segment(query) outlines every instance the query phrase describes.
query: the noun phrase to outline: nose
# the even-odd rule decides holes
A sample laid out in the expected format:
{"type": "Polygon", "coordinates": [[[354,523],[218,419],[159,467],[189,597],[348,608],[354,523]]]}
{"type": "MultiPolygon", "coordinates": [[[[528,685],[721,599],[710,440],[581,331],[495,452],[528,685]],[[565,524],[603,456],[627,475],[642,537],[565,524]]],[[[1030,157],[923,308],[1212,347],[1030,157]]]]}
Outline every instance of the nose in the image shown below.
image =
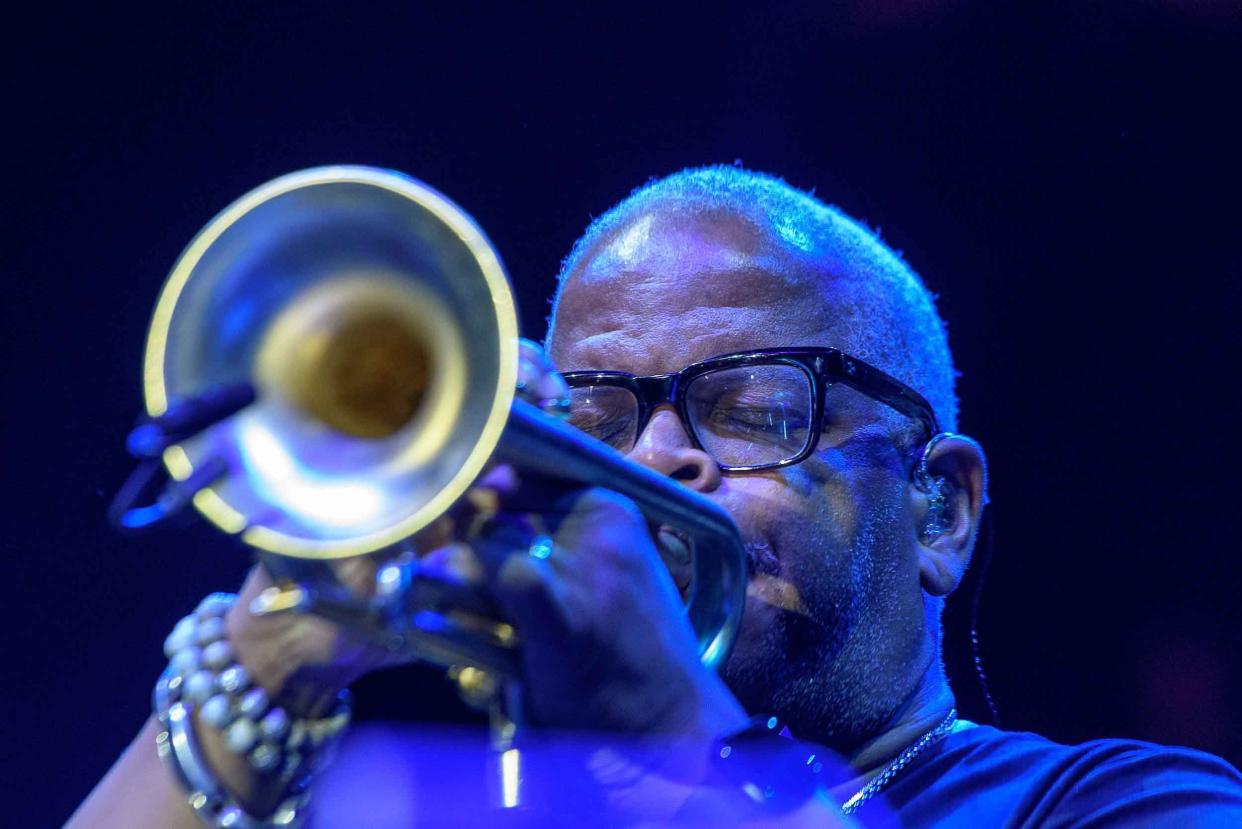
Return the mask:
{"type": "Polygon", "coordinates": [[[695,447],[672,406],[664,405],[654,412],[629,457],[645,466],[670,477],[699,492],[709,492],[719,487],[721,480],[720,467],[709,454],[695,447]]]}

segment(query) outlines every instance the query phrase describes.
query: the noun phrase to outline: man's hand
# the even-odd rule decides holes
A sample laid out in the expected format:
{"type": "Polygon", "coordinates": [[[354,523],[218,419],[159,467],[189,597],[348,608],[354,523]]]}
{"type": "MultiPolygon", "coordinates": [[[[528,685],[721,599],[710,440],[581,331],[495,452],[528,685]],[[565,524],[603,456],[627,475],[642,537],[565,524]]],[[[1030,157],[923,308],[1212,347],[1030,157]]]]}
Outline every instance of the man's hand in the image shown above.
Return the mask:
{"type": "MultiPolygon", "coordinates": [[[[272,577],[262,565],[256,565],[250,572],[226,618],[229,639],[252,680],[302,716],[315,716],[330,710],[336,693],[367,672],[400,662],[397,656],[367,639],[365,635],[311,614],[285,613],[257,616],[250,612],[251,602],[274,583],[272,577]]],[[[329,565],[335,579],[362,598],[374,593],[376,568],[380,564],[373,555],[333,561],[329,565]]]]}
{"type": "Polygon", "coordinates": [[[466,499],[477,511],[470,521],[458,516],[458,526],[471,526],[471,533],[457,532],[458,543],[439,549],[426,558],[426,564],[481,586],[518,631],[521,642],[522,681],[530,724],[541,727],[671,734],[708,739],[744,725],[745,713],[716,674],[702,666],[680,595],[653,542],[646,520],[631,501],[607,490],[577,488],[498,465],[483,478],[466,499]]]}

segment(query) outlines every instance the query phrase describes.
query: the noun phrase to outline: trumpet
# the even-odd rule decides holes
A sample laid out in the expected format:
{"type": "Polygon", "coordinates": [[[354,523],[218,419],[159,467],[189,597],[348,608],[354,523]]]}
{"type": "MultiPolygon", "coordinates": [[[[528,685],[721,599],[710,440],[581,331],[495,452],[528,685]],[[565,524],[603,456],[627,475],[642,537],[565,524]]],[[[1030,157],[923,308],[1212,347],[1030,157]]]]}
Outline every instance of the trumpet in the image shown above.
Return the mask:
{"type": "Polygon", "coordinates": [[[518,395],[519,345],[514,297],[500,257],[467,213],[426,184],[392,171],[359,166],[330,166],[296,172],[263,184],[224,209],[189,244],[166,279],[148,330],[143,369],[145,417],[129,436],[128,449],[140,462],[113,502],[109,516],[119,528],[135,531],[163,525],[191,509],[256,552],[278,581],[251,610],[314,612],[355,627],[391,649],[460,672],[464,666],[516,681],[521,634],[502,619],[489,617],[469,596],[420,572],[416,555],[397,556],[378,572],[375,596],[359,599],[328,577],[327,560],[400,550],[460,500],[493,460],[586,486],[607,487],[633,500],[650,520],[678,527],[691,542],[693,578],[686,609],[704,664],[718,669],[726,659],[740,623],[747,576],[741,536],[727,512],[704,497],[628,459],[518,395]]]}

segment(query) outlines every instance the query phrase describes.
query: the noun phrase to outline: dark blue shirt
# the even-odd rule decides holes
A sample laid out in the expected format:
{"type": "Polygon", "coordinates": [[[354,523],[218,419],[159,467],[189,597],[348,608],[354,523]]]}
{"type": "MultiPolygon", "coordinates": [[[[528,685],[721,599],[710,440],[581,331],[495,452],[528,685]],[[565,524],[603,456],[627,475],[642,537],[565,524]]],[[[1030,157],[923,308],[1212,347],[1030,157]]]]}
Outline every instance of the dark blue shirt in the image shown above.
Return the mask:
{"type": "MultiPolygon", "coordinates": [[[[902,829],[970,827],[1079,827],[1095,829],[1118,827],[1172,827],[1176,829],[1242,828],[1242,774],[1223,759],[1198,751],[1127,740],[1099,740],[1075,746],[1060,745],[1034,734],[1002,731],[983,725],[950,733],[899,773],[883,795],[902,829]]],[[[865,804],[856,815],[865,826],[868,808],[865,804]]]]}

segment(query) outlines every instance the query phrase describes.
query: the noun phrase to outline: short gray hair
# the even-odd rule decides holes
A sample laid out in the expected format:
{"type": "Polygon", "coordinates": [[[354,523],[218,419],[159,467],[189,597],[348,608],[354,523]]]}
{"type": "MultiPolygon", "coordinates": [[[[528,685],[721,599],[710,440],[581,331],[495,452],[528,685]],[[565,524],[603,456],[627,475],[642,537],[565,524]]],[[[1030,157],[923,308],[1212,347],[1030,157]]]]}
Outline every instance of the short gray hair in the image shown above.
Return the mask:
{"type": "Polygon", "coordinates": [[[958,415],[954,369],[945,326],[935,308],[935,299],[916,272],[872,230],[835,208],[773,176],[735,166],[721,165],[686,169],[649,182],[593,221],[562,263],[552,315],[554,321],[562,285],[596,247],[633,216],[660,208],[704,213],[722,211],[740,213],[763,224],[814,271],[832,276],[835,285],[848,291],[850,314],[844,322],[848,335],[848,347],[854,355],[881,368],[922,393],[932,405],[942,428],[955,431],[958,415]]]}

